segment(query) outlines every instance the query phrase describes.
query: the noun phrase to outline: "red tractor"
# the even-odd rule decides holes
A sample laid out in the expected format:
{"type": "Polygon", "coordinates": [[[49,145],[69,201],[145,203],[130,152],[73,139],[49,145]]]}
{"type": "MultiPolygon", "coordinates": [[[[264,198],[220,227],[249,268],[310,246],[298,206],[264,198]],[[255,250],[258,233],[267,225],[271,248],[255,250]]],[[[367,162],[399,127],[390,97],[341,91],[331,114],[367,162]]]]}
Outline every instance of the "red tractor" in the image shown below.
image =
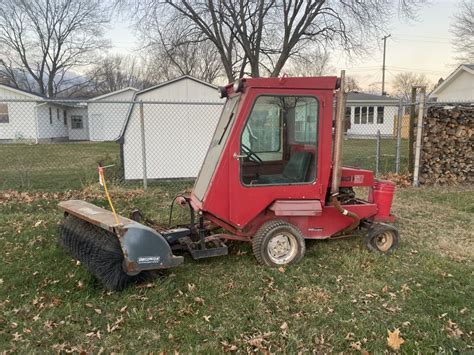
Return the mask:
{"type": "Polygon", "coordinates": [[[190,224],[159,232],[135,219],[125,218],[83,201],[66,201],[59,204],[66,216],[60,228],[60,242],[64,248],[81,261],[109,289],[120,290],[130,283],[142,279],[149,270],[164,269],[176,266],[183,262],[183,256],[175,256],[172,251],[187,250],[196,259],[228,254],[225,241],[234,240],[250,242],[257,262],[270,266],[281,266],[298,262],[305,254],[305,239],[324,239],[346,235],[357,228],[366,231],[366,246],[371,250],[389,254],[396,248],[399,238],[396,228],[385,223],[395,220],[390,211],[395,185],[386,181],[375,181],[372,171],[341,166],[344,113],[345,109],[344,72],[340,77],[274,78],[254,78],[242,79],[219,89],[226,101],[205,159],[191,193],[179,196],[177,201],[190,210],[190,224]],[[369,191],[366,199],[357,198],[353,188],[365,187],[369,191]]]}

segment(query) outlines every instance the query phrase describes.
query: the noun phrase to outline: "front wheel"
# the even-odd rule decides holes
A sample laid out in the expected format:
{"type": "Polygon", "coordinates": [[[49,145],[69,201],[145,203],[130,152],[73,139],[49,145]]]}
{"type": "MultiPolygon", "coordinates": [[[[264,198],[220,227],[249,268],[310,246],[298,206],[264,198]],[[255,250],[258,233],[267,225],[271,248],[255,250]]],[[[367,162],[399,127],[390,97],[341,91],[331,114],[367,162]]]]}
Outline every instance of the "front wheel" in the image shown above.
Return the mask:
{"type": "Polygon", "coordinates": [[[297,227],[283,220],[272,220],[263,224],[252,239],[252,246],[253,252],[258,262],[262,264],[274,267],[297,263],[303,258],[305,251],[305,240],[301,233],[297,227]]]}
{"type": "Polygon", "coordinates": [[[378,223],[371,226],[368,231],[365,240],[366,247],[371,251],[378,252],[385,254],[391,254],[398,247],[399,239],[399,234],[396,228],[392,226],[381,223],[378,223]]]}

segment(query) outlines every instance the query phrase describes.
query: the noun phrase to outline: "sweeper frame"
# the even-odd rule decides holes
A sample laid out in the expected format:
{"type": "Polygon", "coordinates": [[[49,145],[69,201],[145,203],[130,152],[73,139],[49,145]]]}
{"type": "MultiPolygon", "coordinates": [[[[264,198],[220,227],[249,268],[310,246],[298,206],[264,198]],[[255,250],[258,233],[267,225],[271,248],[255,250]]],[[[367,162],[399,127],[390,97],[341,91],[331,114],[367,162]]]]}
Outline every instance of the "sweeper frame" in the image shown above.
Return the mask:
{"type": "Polygon", "coordinates": [[[251,242],[254,255],[259,263],[270,266],[280,266],[298,262],[305,254],[305,239],[324,239],[351,235],[356,228],[366,233],[365,244],[371,250],[389,254],[397,247],[399,236],[396,228],[388,224],[395,219],[390,212],[394,189],[392,182],[375,180],[372,171],[342,166],[343,118],[345,110],[344,71],[340,77],[276,78],[248,78],[220,88],[220,96],[227,99],[206,156],[191,193],[177,196],[176,201],[191,212],[189,224],[159,231],[141,223],[141,214],[137,212],[126,218],[83,201],[65,201],[58,204],[66,216],[60,227],[60,243],[68,252],[81,261],[108,289],[119,290],[146,277],[147,271],[173,267],[183,263],[183,255],[173,255],[179,250],[188,250],[194,259],[226,255],[228,251],[225,242],[231,240],[251,242]],[[356,196],[354,188],[368,189],[368,196],[364,199],[356,196]]]}

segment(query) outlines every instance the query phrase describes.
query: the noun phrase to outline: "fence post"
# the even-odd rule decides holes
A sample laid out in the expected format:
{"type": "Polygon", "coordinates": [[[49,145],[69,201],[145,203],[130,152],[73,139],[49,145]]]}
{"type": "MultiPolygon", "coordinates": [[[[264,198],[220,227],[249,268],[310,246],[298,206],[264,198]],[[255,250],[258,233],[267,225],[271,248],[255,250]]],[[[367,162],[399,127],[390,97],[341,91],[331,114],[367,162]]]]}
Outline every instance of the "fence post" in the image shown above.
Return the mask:
{"type": "Polygon", "coordinates": [[[425,99],[426,87],[421,87],[421,91],[419,107],[418,116],[417,128],[416,141],[416,145],[415,158],[413,176],[413,186],[418,187],[419,185],[419,180],[420,160],[421,156],[422,134],[424,114],[424,109],[425,99]]]}
{"type": "Polygon", "coordinates": [[[376,176],[379,176],[379,169],[380,153],[381,137],[380,130],[377,130],[376,147],[376,169],[375,167],[376,172],[376,176]]]}
{"type": "Polygon", "coordinates": [[[408,162],[408,169],[411,173],[412,172],[414,168],[414,137],[415,117],[416,99],[417,89],[416,87],[412,87],[411,98],[410,114],[409,125],[409,135],[408,139],[409,139],[408,162]]]}
{"type": "Polygon", "coordinates": [[[402,102],[403,101],[399,100],[398,115],[397,135],[396,150],[396,165],[395,170],[398,175],[400,172],[400,163],[401,151],[400,153],[401,147],[401,136],[403,120],[403,111],[402,102]]]}
{"type": "Polygon", "coordinates": [[[146,150],[145,137],[144,116],[144,112],[143,101],[140,101],[140,106],[139,104],[140,110],[140,117],[141,139],[142,156],[143,178],[143,187],[146,192],[147,189],[147,176],[146,155],[146,150]]]}

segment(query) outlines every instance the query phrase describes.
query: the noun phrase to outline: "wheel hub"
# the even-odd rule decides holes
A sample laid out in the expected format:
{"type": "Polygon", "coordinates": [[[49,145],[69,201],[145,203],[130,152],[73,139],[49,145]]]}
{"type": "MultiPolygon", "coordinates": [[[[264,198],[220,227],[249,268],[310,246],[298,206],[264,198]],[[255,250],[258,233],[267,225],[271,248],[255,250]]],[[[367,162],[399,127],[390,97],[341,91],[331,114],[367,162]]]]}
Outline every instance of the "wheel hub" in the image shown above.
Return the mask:
{"type": "Polygon", "coordinates": [[[268,254],[274,263],[279,264],[286,264],[292,260],[296,253],[296,242],[294,238],[291,234],[286,233],[282,233],[276,235],[270,239],[267,246],[268,254]]]}
{"type": "Polygon", "coordinates": [[[386,232],[379,235],[376,239],[376,245],[378,249],[384,252],[388,250],[389,250],[393,243],[393,236],[391,232],[390,231],[386,231],[386,232]]]}

